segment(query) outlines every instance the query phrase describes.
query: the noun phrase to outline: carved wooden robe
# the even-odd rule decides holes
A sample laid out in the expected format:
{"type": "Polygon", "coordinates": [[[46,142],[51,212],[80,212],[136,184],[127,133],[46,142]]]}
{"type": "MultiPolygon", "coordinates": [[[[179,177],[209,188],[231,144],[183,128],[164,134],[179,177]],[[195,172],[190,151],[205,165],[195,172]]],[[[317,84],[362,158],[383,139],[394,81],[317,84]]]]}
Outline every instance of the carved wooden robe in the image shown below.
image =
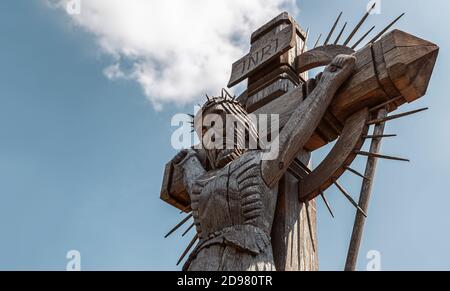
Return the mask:
{"type": "Polygon", "coordinates": [[[275,210],[277,189],[270,189],[265,183],[261,174],[261,151],[248,151],[239,158],[220,169],[206,172],[196,156],[192,151],[181,164],[186,174],[185,180],[190,184],[191,207],[198,236],[200,240],[183,269],[196,271],[203,270],[220,270],[224,271],[241,270],[275,270],[270,235],[275,210]]]}

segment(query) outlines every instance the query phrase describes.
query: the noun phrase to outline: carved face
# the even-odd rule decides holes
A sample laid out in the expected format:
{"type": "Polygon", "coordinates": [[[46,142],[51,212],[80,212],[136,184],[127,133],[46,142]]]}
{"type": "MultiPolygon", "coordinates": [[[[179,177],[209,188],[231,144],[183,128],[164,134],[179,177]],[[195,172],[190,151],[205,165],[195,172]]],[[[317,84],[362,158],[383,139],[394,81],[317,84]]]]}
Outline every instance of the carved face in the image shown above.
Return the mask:
{"type": "Polygon", "coordinates": [[[207,154],[211,166],[216,169],[223,167],[227,164],[240,156],[249,148],[257,149],[257,134],[254,126],[247,113],[238,102],[227,98],[217,97],[206,103],[194,119],[194,126],[197,133],[207,154]]]}

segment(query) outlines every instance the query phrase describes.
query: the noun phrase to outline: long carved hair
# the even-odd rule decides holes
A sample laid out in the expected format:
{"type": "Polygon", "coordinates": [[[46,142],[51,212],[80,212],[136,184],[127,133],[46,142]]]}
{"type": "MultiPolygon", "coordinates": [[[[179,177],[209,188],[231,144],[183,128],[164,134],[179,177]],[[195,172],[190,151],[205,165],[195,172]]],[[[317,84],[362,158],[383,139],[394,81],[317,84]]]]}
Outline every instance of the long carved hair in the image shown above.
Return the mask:
{"type": "MultiPolygon", "coordinates": [[[[220,168],[224,166],[241,155],[246,151],[250,149],[260,149],[258,132],[253,120],[242,105],[223,88],[221,97],[211,97],[207,96],[207,101],[198,112],[195,116],[193,122],[193,127],[201,141],[203,147],[204,145],[204,139],[205,117],[209,114],[225,114],[227,118],[232,118],[233,126],[233,140],[230,141],[228,136],[225,137],[227,144],[232,143],[233,147],[231,148],[227,147],[223,149],[205,149],[210,165],[212,169],[220,168]]],[[[229,124],[230,120],[227,120],[226,124],[229,124]]]]}

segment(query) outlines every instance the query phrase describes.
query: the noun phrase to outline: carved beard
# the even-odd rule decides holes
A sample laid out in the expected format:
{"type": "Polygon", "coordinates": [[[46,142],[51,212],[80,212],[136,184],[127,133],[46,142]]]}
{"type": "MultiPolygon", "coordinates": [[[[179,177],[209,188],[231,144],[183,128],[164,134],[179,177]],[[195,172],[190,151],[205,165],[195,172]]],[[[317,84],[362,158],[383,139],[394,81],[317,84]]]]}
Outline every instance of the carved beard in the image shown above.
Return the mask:
{"type": "Polygon", "coordinates": [[[225,147],[226,148],[220,149],[214,149],[206,150],[207,156],[210,163],[213,169],[217,169],[222,168],[227,165],[227,164],[240,157],[246,150],[246,149],[242,147],[238,147],[234,141],[232,143],[229,139],[227,144],[234,144],[234,148],[229,149],[225,147]]]}
{"type": "Polygon", "coordinates": [[[227,164],[240,157],[245,151],[245,149],[222,149],[218,150],[217,149],[213,150],[207,150],[207,156],[210,163],[214,169],[217,169],[222,168],[227,165],[227,164]]]}

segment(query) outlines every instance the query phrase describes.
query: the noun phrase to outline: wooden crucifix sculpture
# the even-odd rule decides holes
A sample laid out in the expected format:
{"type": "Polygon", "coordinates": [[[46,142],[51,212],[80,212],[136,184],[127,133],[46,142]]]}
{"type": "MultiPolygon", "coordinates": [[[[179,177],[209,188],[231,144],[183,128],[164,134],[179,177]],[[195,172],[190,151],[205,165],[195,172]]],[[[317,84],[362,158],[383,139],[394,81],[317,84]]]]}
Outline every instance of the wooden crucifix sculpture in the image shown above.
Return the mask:
{"type": "Polygon", "coordinates": [[[360,240],[377,158],[399,159],[378,153],[380,140],[385,136],[382,127],[386,121],[414,113],[419,111],[390,116],[386,115],[406,103],[412,102],[425,94],[437,56],[439,48],[434,44],[398,30],[385,34],[398,18],[359,50],[354,50],[369,34],[373,28],[350,47],[350,42],[370,13],[366,13],[342,45],[338,44],[346,25],[331,45],[330,40],[339,22],[340,14],[322,46],[315,45],[311,51],[306,49],[308,34],[285,12],[252,33],[250,53],[232,65],[232,72],[228,87],[232,87],[244,80],[248,80],[247,90],[237,98],[232,97],[225,89],[220,97],[207,97],[207,101],[193,118],[193,127],[200,139],[202,147],[183,150],[166,165],[160,198],[189,215],[170,231],[168,236],[192,218],[194,222],[182,235],[195,228],[195,235],[179,262],[190,252],[183,270],[318,270],[315,197],[321,196],[331,213],[324,191],[334,184],[357,209],[357,214],[347,269],[353,269],[360,240]],[[279,134],[269,138],[278,142],[278,156],[264,160],[263,137],[249,114],[259,115],[276,114],[279,118],[279,134]],[[356,203],[337,180],[346,170],[364,178],[360,204],[356,203]],[[337,141],[329,154],[316,168],[310,169],[310,153],[333,141],[337,141]],[[358,155],[368,156],[370,160],[365,175],[349,167],[358,155]],[[312,79],[308,79],[307,71],[325,65],[325,70],[312,79]],[[368,138],[373,141],[371,152],[364,152],[360,149],[368,138]],[[233,125],[231,139],[223,134],[230,119],[233,125]],[[377,125],[373,134],[368,134],[370,125],[377,125]],[[258,145],[254,148],[248,147],[250,140],[258,145]],[[221,120],[220,132],[214,129],[221,120]],[[218,147],[227,144],[232,147],[218,147]]]}

